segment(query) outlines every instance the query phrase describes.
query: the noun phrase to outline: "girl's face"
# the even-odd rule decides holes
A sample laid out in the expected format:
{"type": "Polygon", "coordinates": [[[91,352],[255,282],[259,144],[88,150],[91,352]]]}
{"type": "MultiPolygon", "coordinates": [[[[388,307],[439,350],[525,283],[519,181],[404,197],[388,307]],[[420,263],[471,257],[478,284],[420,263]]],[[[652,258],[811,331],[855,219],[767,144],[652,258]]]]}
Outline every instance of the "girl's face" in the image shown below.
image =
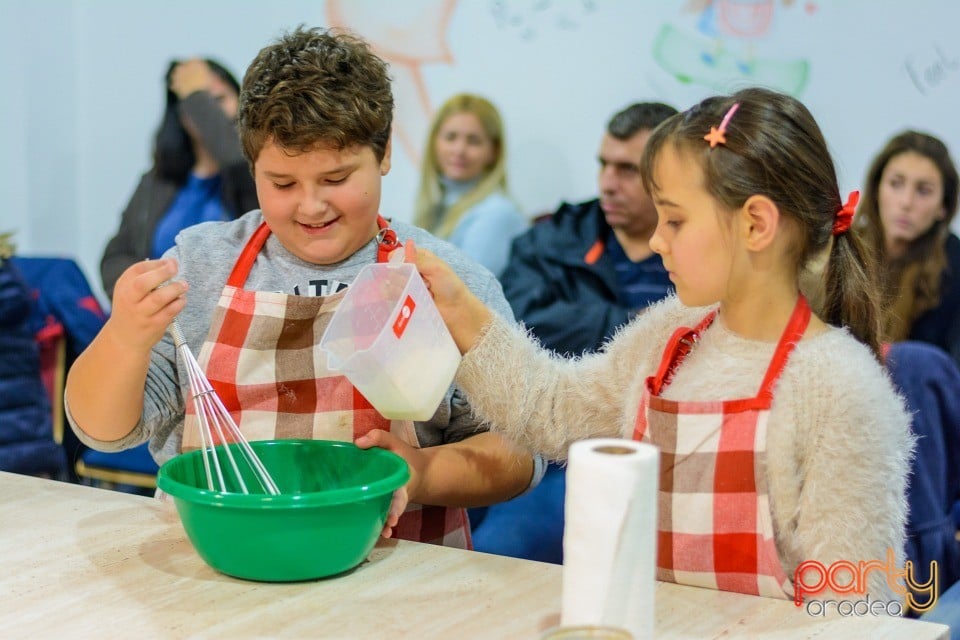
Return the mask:
{"type": "Polygon", "coordinates": [[[440,174],[449,179],[457,181],[467,181],[475,179],[487,172],[496,160],[496,150],[493,142],[475,114],[468,112],[454,113],[445,119],[438,130],[434,144],[440,174]]]}
{"type": "Polygon", "coordinates": [[[334,264],[348,258],[376,235],[382,178],[390,169],[390,146],[388,142],[383,160],[378,162],[372,149],[367,146],[338,150],[324,147],[290,156],[272,141],[267,141],[254,164],[254,177],[259,201],[264,219],[285,248],[304,261],[321,265],[334,264]]]}
{"type": "Polygon", "coordinates": [[[675,146],[668,144],[659,151],[654,168],[654,182],[659,189],[653,195],[658,217],[657,227],[650,241],[650,248],[662,257],[664,265],[681,301],[688,306],[705,306],[723,299],[727,293],[734,263],[731,231],[722,224],[724,214],[703,187],[704,176],[697,162],[679,152],[675,146]]]}
{"type": "Polygon", "coordinates": [[[880,218],[884,231],[888,251],[896,255],[903,252],[909,244],[925,234],[938,221],[944,219],[945,211],[943,204],[943,184],[942,177],[935,163],[927,157],[911,150],[892,157],[886,165],[882,173],[878,190],[878,203],[880,218]]]}

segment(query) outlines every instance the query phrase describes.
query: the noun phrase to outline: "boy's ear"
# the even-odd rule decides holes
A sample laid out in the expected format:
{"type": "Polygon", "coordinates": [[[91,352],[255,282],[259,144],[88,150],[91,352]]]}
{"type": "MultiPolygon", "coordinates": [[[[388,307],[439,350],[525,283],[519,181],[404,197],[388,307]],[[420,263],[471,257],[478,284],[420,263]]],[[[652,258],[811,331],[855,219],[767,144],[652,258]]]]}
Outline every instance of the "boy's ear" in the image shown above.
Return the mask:
{"type": "Polygon", "coordinates": [[[388,174],[391,167],[392,138],[392,137],[392,135],[387,141],[384,151],[383,157],[380,163],[380,170],[381,176],[385,176],[388,174]]]}
{"type": "Polygon", "coordinates": [[[754,251],[763,250],[771,244],[781,223],[779,210],[776,204],[768,197],[761,195],[754,195],[747,199],[741,210],[741,216],[742,226],[747,248],[754,251]]]}

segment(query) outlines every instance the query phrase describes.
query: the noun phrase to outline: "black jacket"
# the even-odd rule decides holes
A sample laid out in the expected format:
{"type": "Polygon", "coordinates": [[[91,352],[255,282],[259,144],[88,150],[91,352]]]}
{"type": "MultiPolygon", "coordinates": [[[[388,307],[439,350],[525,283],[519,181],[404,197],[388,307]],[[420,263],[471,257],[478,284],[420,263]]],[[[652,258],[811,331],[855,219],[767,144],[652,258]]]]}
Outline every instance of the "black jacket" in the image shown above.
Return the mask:
{"type": "MultiPolygon", "coordinates": [[[[180,190],[180,185],[161,179],[153,169],[143,175],[134,193],[122,214],[119,230],[106,246],[100,265],[102,284],[107,295],[112,299],[113,289],[119,277],[129,266],[150,256],[154,233],[158,224],[180,190]]],[[[221,185],[221,200],[228,215],[233,219],[259,206],[255,186],[247,161],[243,156],[235,124],[228,119],[212,97],[207,92],[197,91],[180,102],[180,110],[195,124],[209,151],[216,159],[220,167],[221,185]]]]}
{"type": "MultiPolygon", "coordinates": [[[[577,355],[596,350],[637,312],[621,302],[617,293],[619,288],[613,262],[605,252],[594,248],[598,241],[605,244],[612,231],[605,219],[597,199],[579,204],[564,204],[547,220],[537,224],[514,240],[510,259],[500,279],[505,295],[518,319],[524,322],[545,346],[561,354],[577,355]],[[587,256],[592,250],[596,260],[588,263],[587,256]]],[[[671,285],[664,273],[664,285],[671,285]]]]}
{"type": "Polygon", "coordinates": [[[934,344],[948,353],[960,365],[960,238],[950,233],[945,244],[947,259],[947,267],[943,276],[940,305],[923,313],[914,323],[909,334],[909,339],[934,344]]]}

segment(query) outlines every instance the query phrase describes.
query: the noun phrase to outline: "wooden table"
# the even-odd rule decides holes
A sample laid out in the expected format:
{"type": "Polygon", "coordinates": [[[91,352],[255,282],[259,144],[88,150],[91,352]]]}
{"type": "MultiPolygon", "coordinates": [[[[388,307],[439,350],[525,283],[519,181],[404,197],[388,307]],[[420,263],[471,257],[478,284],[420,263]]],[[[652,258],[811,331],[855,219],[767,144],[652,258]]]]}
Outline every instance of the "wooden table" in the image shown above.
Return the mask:
{"type": "MultiPolygon", "coordinates": [[[[210,569],[195,553],[183,531],[172,504],[143,497],[0,472],[0,638],[244,638],[248,637],[349,638],[535,639],[559,620],[561,566],[406,542],[381,541],[367,561],[354,571],[332,579],[292,584],[267,584],[232,579],[210,569]]],[[[946,627],[902,619],[876,618],[814,618],[787,602],[662,583],[656,588],[657,638],[908,638],[915,640],[947,638],[946,627]]]]}

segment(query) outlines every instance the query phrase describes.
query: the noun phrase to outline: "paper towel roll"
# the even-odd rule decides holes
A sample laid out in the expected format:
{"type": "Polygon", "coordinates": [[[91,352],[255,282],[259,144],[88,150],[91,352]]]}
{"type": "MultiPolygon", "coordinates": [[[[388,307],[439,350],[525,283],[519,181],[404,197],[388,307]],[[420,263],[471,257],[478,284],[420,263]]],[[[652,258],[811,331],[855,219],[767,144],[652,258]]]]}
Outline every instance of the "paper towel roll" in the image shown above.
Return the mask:
{"type": "Polygon", "coordinates": [[[571,445],[566,476],[564,552],[561,625],[599,625],[622,628],[632,633],[635,640],[653,639],[659,449],[651,445],[622,439],[592,439],[571,445]]]}

